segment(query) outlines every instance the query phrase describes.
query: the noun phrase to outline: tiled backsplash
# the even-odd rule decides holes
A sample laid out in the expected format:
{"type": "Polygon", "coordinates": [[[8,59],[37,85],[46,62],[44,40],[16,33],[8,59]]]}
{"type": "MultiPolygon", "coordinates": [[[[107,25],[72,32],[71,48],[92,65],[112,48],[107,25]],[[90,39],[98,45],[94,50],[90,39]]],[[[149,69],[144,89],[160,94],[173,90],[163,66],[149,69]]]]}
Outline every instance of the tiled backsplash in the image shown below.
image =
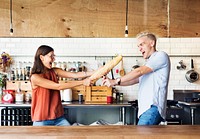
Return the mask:
{"type": "MultiPolygon", "coordinates": [[[[52,46],[54,48],[57,62],[80,61],[84,61],[87,63],[87,67],[91,67],[90,69],[97,68],[98,63],[102,64],[103,61],[107,61],[111,59],[116,54],[122,54],[124,57],[124,67],[126,72],[131,71],[133,65],[137,64],[142,65],[144,61],[136,45],[136,38],[0,38],[0,52],[7,52],[12,56],[15,61],[15,67],[19,61],[33,62],[35,52],[39,46],[43,44],[52,46]]],[[[171,71],[169,85],[168,99],[173,99],[173,89],[200,89],[200,80],[194,83],[190,83],[186,81],[185,76],[186,72],[191,69],[190,64],[191,57],[194,59],[194,66],[196,71],[200,73],[200,38],[158,38],[157,49],[163,51],[167,52],[170,56],[171,62],[171,71]],[[180,60],[183,60],[184,64],[187,66],[185,70],[177,70],[177,66],[180,60]]],[[[124,93],[125,100],[132,100],[137,98],[138,84],[133,86],[125,87],[116,87],[119,91],[124,93]]],[[[119,76],[115,71],[120,68],[120,64],[113,69],[115,77],[119,76]]],[[[96,85],[101,84],[101,80],[99,80],[96,85]]]]}

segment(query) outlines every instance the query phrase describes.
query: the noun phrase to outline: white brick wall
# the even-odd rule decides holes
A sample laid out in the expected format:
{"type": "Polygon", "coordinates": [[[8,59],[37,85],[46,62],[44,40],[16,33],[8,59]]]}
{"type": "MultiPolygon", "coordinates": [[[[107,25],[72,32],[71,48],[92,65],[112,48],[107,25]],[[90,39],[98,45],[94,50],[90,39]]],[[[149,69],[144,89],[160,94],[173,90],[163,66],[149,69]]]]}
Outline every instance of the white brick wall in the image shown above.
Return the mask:
{"type": "MultiPolygon", "coordinates": [[[[33,61],[33,57],[38,47],[43,44],[49,45],[53,47],[55,51],[56,56],[56,61],[66,62],[71,61],[87,61],[87,67],[96,68],[98,63],[102,63],[109,60],[116,54],[122,54],[124,57],[124,67],[126,72],[130,71],[132,66],[136,64],[136,59],[141,66],[144,61],[139,52],[136,45],[136,38],[0,38],[0,52],[7,51],[14,59],[16,63],[12,66],[17,66],[18,61],[26,62],[33,61]]],[[[200,80],[194,83],[188,83],[185,78],[185,74],[190,68],[190,59],[193,58],[194,62],[195,70],[200,73],[200,48],[199,46],[200,42],[200,38],[160,38],[157,45],[157,49],[167,52],[170,56],[171,61],[172,65],[169,86],[168,99],[173,99],[173,89],[200,89],[200,80]],[[181,59],[187,66],[186,70],[177,70],[176,67],[181,59]]],[[[126,100],[132,100],[137,98],[138,85],[127,87],[116,87],[121,92],[123,92],[126,100]]],[[[120,69],[120,65],[118,65],[114,68],[114,77],[120,76],[115,73],[116,69],[120,69]]],[[[101,80],[96,83],[100,85],[101,80]]]]}

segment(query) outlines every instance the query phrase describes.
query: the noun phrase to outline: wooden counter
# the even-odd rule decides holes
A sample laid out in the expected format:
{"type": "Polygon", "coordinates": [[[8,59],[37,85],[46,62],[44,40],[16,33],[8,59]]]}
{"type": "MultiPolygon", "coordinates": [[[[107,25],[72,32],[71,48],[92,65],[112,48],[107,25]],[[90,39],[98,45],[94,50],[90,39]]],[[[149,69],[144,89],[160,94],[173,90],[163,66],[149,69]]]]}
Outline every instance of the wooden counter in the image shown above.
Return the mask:
{"type": "Polygon", "coordinates": [[[156,139],[199,139],[200,137],[200,126],[183,125],[179,125],[157,126],[132,126],[128,125],[130,126],[78,126],[62,127],[48,126],[44,127],[22,126],[8,126],[0,127],[0,138],[3,139],[34,139],[35,137],[38,139],[42,138],[43,139],[156,139]]]}

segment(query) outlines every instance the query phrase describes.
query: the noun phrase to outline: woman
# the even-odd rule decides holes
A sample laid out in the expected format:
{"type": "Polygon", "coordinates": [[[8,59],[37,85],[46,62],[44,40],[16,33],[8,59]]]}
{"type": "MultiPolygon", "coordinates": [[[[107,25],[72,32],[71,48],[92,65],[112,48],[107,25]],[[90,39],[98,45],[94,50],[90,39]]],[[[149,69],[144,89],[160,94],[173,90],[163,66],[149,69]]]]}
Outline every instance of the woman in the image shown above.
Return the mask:
{"type": "Polygon", "coordinates": [[[80,85],[84,85],[89,86],[91,83],[89,79],[87,78],[83,80],[79,81],[72,81],[68,83],[59,83],[58,80],[59,77],[70,78],[84,78],[89,76],[94,72],[68,72],[61,69],[52,67],[52,64],[55,60],[54,49],[49,46],[45,45],[41,45],[37,50],[35,55],[34,64],[31,73],[31,78],[30,78],[32,89],[32,98],[31,115],[33,123],[33,126],[57,125],[58,126],[67,126],[71,124],[64,118],[64,112],[61,101],[60,94],[60,90],[61,90],[74,87],[80,85]]]}

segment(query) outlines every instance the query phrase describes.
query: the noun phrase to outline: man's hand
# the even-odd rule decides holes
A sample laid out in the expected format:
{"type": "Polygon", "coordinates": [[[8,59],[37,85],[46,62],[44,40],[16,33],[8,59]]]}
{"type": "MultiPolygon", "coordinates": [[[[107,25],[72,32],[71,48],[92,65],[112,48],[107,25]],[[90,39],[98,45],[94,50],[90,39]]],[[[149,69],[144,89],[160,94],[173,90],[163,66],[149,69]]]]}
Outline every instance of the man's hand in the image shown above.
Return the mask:
{"type": "Polygon", "coordinates": [[[115,80],[113,80],[105,76],[103,76],[102,81],[102,86],[112,87],[112,86],[116,85],[115,80]]]}

